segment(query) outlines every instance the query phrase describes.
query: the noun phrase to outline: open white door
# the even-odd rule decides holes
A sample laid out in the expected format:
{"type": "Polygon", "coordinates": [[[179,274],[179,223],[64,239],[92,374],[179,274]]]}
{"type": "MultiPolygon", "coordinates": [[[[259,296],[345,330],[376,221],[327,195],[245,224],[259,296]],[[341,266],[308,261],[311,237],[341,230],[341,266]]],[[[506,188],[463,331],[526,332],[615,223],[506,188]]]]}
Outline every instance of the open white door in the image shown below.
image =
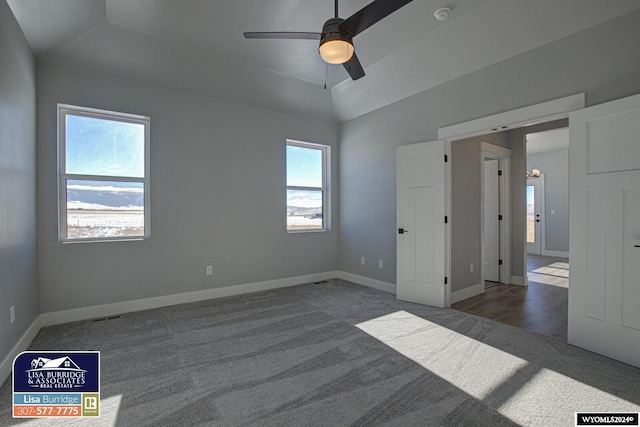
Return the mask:
{"type": "Polygon", "coordinates": [[[444,308],[446,303],[445,268],[446,254],[445,235],[445,141],[440,141],[429,142],[397,147],[397,225],[398,229],[397,246],[397,299],[444,308]]]}
{"type": "Polygon", "coordinates": [[[577,111],[570,114],[570,242],[571,282],[569,288],[568,342],[615,359],[640,367],[640,251],[640,95],[630,97],[577,111]]]}

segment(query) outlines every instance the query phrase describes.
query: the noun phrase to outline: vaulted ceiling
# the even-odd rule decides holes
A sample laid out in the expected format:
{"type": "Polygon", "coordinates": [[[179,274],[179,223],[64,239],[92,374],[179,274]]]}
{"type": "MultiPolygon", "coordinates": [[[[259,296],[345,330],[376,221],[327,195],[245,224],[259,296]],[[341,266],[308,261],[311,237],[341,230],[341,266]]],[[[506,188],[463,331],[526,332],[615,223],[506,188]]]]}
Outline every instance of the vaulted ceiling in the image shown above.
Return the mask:
{"type": "MultiPolygon", "coordinates": [[[[303,31],[320,32],[324,22],[334,14],[332,0],[7,0],[39,61],[60,64],[104,74],[117,76],[273,109],[313,114],[322,119],[345,121],[490,65],[625,14],[640,9],[639,0],[456,0],[448,3],[442,0],[415,0],[358,35],[353,41],[367,76],[353,82],[341,66],[326,65],[317,54],[317,40],[246,40],[241,33],[247,31],[303,31]],[[432,13],[445,5],[453,10],[446,21],[437,21],[432,13]]],[[[339,15],[346,18],[373,0],[341,0],[339,15]]]]}

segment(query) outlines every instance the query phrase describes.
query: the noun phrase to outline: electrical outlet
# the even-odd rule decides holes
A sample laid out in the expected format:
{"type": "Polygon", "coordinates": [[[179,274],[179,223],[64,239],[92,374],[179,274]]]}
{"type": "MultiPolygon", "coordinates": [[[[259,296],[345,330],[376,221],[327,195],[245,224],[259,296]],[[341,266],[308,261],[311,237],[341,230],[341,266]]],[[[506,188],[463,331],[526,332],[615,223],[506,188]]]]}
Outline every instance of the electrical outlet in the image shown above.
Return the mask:
{"type": "Polygon", "coordinates": [[[361,261],[360,259],[361,265],[365,265],[365,257],[361,257],[361,261]]]}
{"type": "Polygon", "coordinates": [[[470,263],[470,271],[471,273],[474,272],[474,264],[472,263],[470,263]]]}
{"type": "Polygon", "coordinates": [[[206,269],[206,275],[209,276],[213,274],[213,267],[211,266],[207,266],[206,269]]]}
{"type": "Polygon", "coordinates": [[[382,269],[383,267],[383,260],[380,259],[379,262],[379,269],[382,269]]]}
{"type": "Polygon", "coordinates": [[[11,323],[12,325],[15,321],[15,306],[11,306],[10,309],[10,317],[11,323]]]}

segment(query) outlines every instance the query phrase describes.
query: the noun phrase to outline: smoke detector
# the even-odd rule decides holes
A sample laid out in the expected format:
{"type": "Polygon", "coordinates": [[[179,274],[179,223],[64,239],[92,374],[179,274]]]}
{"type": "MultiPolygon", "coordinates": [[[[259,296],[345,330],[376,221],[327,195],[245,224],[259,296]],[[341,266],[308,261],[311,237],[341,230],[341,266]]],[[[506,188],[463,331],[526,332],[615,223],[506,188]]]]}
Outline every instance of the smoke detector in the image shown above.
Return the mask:
{"type": "Polygon", "coordinates": [[[443,21],[446,20],[451,12],[451,8],[446,7],[436,10],[434,13],[435,18],[439,21],[443,21]]]}

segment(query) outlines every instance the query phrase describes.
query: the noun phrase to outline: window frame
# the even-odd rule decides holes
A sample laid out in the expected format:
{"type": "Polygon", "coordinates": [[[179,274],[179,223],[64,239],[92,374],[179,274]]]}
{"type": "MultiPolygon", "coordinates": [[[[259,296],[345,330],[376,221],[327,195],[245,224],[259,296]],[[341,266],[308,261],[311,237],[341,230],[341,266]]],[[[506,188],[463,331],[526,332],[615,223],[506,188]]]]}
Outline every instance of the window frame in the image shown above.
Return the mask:
{"type": "MultiPolygon", "coordinates": [[[[286,195],[289,190],[314,191],[322,191],[322,226],[318,228],[289,229],[287,221],[285,225],[287,233],[310,233],[331,231],[331,225],[330,183],[331,171],[331,146],[324,144],[287,139],[285,150],[285,163],[289,162],[286,153],[286,148],[290,146],[318,150],[322,153],[322,187],[290,186],[288,183],[287,169],[285,166],[285,182],[286,186],[285,195],[285,207],[286,205],[286,195]]],[[[285,219],[289,216],[286,214],[285,219]]]]}
{"type": "Polygon", "coordinates": [[[148,239],[151,234],[150,205],[150,117],[139,115],[59,103],[57,107],[58,120],[58,139],[57,143],[58,165],[58,181],[57,185],[58,195],[58,238],[60,243],[104,242],[109,241],[138,241],[148,239]],[[126,176],[78,174],[66,173],[66,119],[68,115],[144,125],[144,174],[143,178],[126,176]],[[142,183],[144,190],[144,232],[142,236],[127,236],[76,238],[69,238],[67,231],[67,182],[72,180],[81,181],[98,181],[142,183]]]}

